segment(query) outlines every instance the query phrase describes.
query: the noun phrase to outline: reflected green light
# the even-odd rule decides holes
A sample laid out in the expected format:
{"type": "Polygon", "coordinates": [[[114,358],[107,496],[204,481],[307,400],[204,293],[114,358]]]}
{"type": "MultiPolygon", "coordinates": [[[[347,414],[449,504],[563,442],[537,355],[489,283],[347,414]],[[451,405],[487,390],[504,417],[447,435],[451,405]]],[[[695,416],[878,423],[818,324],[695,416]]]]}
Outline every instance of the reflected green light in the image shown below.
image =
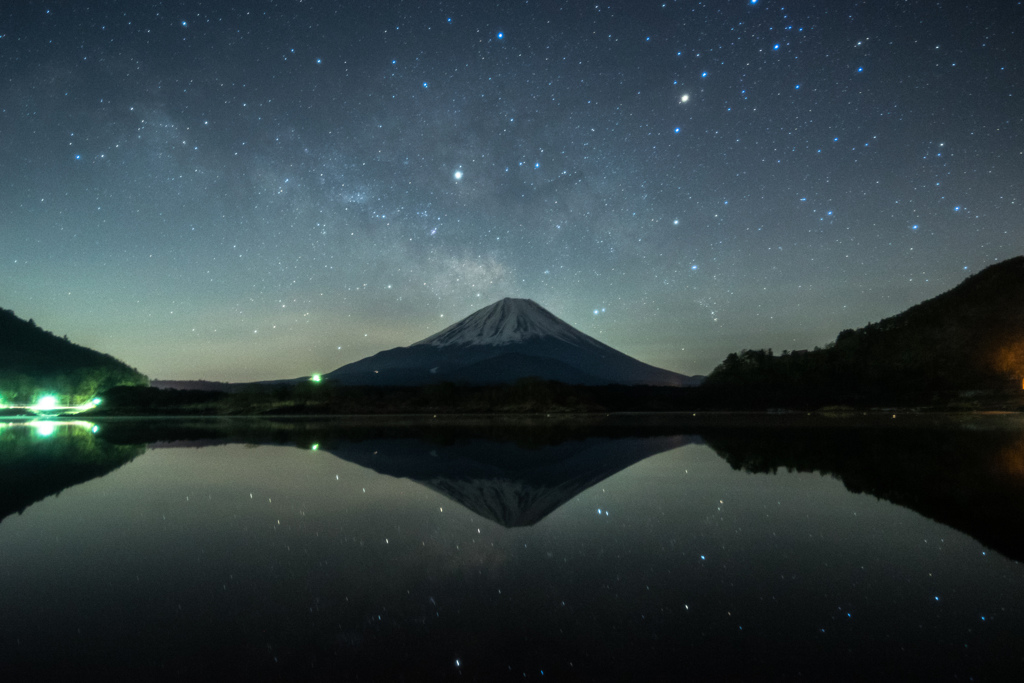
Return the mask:
{"type": "Polygon", "coordinates": [[[54,422],[33,422],[32,425],[35,429],[37,436],[44,437],[49,437],[53,435],[58,424],[54,422]]]}
{"type": "Polygon", "coordinates": [[[315,451],[319,450],[319,444],[317,443],[315,443],[310,446],[310,450],[315,451]]]}
{"type": "Polygon", "coordinates": [[[317,383],[321,382],[323,377],[319,374],[315,374],[310,377],[310,378],[312,382],[317,383]]]}

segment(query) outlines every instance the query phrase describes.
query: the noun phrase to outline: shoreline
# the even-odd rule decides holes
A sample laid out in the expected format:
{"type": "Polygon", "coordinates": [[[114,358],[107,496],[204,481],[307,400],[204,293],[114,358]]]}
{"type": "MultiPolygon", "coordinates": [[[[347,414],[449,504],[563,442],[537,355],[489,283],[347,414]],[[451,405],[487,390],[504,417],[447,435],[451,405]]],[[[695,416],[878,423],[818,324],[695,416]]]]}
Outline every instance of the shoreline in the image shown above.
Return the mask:
{"type": "Polygon", "coordinates": [[[521,426],[525,428],[565,426],[643,427],[693,429],[698,428],[920,428],[1018,428],[1024,430],[1024,412],[990,410],[970,411],[941,411],[879,408],[869,410],[767,411],[651,411],[524,413],[481,413],[293,414],[151,414],[119,415],[99,414],[2,416],[0,422],[28,424],[34,422],[85,422],[97,424],[137,423],[142,422],[176,423],[190,422],[203,423],[266,424],[311,423],[375,427],[438,427],[521,426]]]}

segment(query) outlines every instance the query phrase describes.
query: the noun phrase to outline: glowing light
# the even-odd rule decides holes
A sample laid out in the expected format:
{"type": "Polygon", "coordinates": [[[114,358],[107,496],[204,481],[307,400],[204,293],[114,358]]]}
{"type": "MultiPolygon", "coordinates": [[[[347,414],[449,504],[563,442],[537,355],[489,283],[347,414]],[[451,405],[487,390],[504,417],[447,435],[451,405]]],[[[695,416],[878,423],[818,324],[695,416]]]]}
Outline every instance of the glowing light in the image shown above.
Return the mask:
{"type": "Polygon", "coordinates": [[[317,443],[315,443],[310,446],[310,450],[313,451],[318,451],[319,449],[319,444],[317,443]]]}
{"type": "Polygon", "coordinates": [[[38,436],[43,437],[48,437],[53,435],[56,429],[57,423],[49,422],[34,422],[32,424],[35,429],[38,436]]]}
{"type": "Polygon", "coordinates": [[[41,410],[53,410],[57,408],[57,398],[53,396],[44,396],[37,401],[35,408],[41,410]]]}
{"type": "Polygon", "coordinates": [[[454,179],[458,181],[462,179],[463,177],[463,171],[461,170],[456,170],[453,175],[454,179]]]}
{"type": "Polygon", "coordinates": [[[315,383],[320,383],[322,380],[322,375],[318,374],[313,374],[310,378],[311,381],[315,383]]]}
{"type": "Polygon", "coordinates": [[[683,94],[680,99],[680,103],[685,103],[689,101],[690,97],[689,94],[683,94]]]}

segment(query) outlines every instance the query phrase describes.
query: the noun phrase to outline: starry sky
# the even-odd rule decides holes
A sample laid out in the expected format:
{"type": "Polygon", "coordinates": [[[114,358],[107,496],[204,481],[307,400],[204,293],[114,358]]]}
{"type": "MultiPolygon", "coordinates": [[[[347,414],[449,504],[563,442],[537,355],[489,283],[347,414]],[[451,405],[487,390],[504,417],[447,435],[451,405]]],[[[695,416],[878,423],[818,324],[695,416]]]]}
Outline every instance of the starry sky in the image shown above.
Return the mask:
{"type": "Polygon", "coordinates": [[[745,348],[807,349],[947,290],[972,272],[1024,252],[1024,11],[1022,2],[615,1],[605,2],[504,1],[339,3],[316,0],[43,2],[23,0],[0,7],[0,306],[72,340],[116,356],[153,378],[240,381],[294,377],[327,371],[393,346],[408,345],[505,296],[531,298],[577,328],[641,360],[686,374],[707,374],[727,353],[745,348]]]}

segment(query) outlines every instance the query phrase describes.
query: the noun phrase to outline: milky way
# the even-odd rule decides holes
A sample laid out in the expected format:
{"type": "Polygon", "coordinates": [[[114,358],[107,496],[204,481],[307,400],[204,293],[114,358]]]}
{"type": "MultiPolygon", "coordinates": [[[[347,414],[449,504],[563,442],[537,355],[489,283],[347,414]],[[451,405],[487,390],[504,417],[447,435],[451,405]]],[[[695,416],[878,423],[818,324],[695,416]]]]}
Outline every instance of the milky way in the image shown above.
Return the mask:
{"type": "Polygon", "coordinates": [[[242,3],[166,2],[17,2],[0,9],[0,306],[74,341],[114,354],[154,378],[267,379],[322,373],[388,347],[413,343],[502,296],[531,298],[579,329],[646,362],[689,374],[706,373],[729,352],[749,347],[807,348],[940,293],[987,265],[1024,252],[1024,8],[1021,3],[849,2],[403,2],[343,3],[266,0],[242,3]]]}

